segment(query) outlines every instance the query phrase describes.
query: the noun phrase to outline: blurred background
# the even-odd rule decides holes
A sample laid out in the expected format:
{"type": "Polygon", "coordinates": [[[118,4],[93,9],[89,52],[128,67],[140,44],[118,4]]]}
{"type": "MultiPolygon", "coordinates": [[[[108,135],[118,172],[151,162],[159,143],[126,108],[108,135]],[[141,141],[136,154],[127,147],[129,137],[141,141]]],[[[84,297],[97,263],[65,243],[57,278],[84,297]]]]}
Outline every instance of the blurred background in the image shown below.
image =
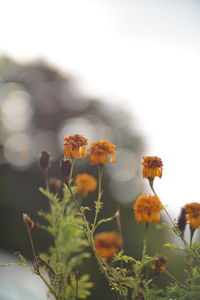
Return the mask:
{"type": "MultiPolygon", "coordinates": [[[[50,176],[59,176],[59,161],[63,153],[63,136],[76,133],[86,136],[91,144],[94,140],[106,139],[117,145],[117,164],[106,166],[104,181],[105,216],[111,216],[120,205],[126,253],[139,258],[142,244],[141,235],[144,229],[142,225],[136,224],[133,218],[132,205],[136,197],[142,192],[149,192],[148,184],[141,177],[141,160],[143,155],[155,155],[162,158],[164,165],[163,179],[156,181],[156,189],[172,215],[177,218],[181,206],[188,202],[199,201],[196,190],[198,185],[200,163],[197,159],[200,150],[199,135],[199,100],[200,40],[199,29],[200,2],[191,0],[146,1],[92,0],[29,1],[20,0],[15,3],[9,0],[1,5],[0,82],[0,203],[1,249],[10,253],[19,250],[27,257],[31,259],[31,254],[21,216],[25,211],[41,222],[36,212],[47,207],[46,201],[38,191],[38,186],[44,186],[42,174],[38,168],[37,161],[42,149],[52,152],[53,160],[50,176]]],[[[97,267],[91,259],[90,271],[96,283],[91,299],[102,299],[102,290],[105,290],[104,299],[114,299],[101,275],[97,276],[97,267]]],[[[51,242],[47,234],[36,228],[33,234],[38,251],[45,251],[51,242]]],[[[150,253],[173,254],[159,245],[168,238],[156,231],[156,238],[149,246],[150,253]]],[[[95,175],[95,168],[89,168],[88,160],[80,160],[75,171],[85,171],[95,175]]],[[[15,293],[15,298],[3,295],[1,299],[23,299],[15,293]]],[[[101,229],[115,230],[115,223],[101,229]]],[[[150,228],[150,241],[155,235],[155,230],[150,228]]],[[[11,260],[2,254],[3,263],[11,260]]],[[[173,260],[172,256],[169,265],[173,273],[173,260]]],[[[5,270],[0,270],[0,278],[5,276],[5,270]]],[[[162,283],[167,280],[163,274],[162,283]]]]}

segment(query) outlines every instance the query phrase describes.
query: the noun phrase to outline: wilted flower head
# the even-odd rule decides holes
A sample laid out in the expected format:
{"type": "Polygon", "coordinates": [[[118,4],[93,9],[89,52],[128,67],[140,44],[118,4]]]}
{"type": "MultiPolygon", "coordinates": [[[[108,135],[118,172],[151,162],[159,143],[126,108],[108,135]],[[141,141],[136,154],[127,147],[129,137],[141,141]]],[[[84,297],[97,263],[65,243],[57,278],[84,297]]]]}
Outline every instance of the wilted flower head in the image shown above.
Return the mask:
{"type": "Polygon", "coordinates": [[[157,256],[155,260],[152,261],[152,264],[151,269],[154,271],[155,275],[159,275],[165,272],[166,270],[167,257],[165,256],[157,256]]]}
{"type": "Polygon", "coordinates": [[[29,229],[31,229],[35,226],[35,222],[32,220],[31,219],[26,213],[23,213],[23,220],[25,224],[26,224],[29,229]]]}
{"type": "Polygon", "coordinates": [[[94,165],[95,164],[99,164],[103,165],[106,164],[108,157],[108,155],[111,155],[110,161],[111,163],[115,163],[115,151],[116,145],[104,140],[100,141],[93,142],[89,149],[88,151],[89,153],[89,160],[90,164],[94,165]]]}
{"type": "Polygon", "coordinates": [[[97,255],[104,258],[109,259],[118,251],[122,244],[122,240],[120,236],[117,232],[103,232],[96,234],[94,237],[94,242],[96,250],[97,255]]]}
{"type": "Polygon", "coordinates": [[[187,215],[187,221],[192,229],[195,229],[200,227],[200,203],[192,202],[194,203],[186,204],[184,208],[187,215]]]}
{"type": "Polygon", "coordinates": [[[186,215],[184,207],[183,209],[182,207],[181,211],[180,215],[179,215],[177,224],[179,229],[181,232],[183,234],[185,230],[187,220],[186,219],[186,215]]]}
{"type": "Polygon", "coordinates": [[[82,173],[84,174],[78,174],[75,179],[75,184],[77,187],[77,193],[83,195],[83,196],[87,196],[88,193],[91,192],[95,191],[97,186],[97,182],[95,178],[92,176],[86,173],[82,173]]]}
{"type": "Polygon", "coordinates": [[[39,167],[44,170],[48,169],[50,167],[51,159],[50,153],[46,151],[42,151],[39,161],[39,167]]]}
{"type": "Polygon", "coordinates": [[[154,223],[158,223],[160,218],[160,212],[163,208],[163,207],[158,197],[154,195],[153,196],[147,195],[140,195],[137,199],[134,205],[133,206],[133,210],[134,208],[136,222],[154,223]]]}
{"type": "Polygon", "coordinates": [[[54,194],[58,193],[60,190],[62,183],[60,179],[55,177],[51,177],[50,179],[49,177],[49,191],[54,194]]]}
{"type": "Polygon", "coordinates": [[[162,168],[163,164],[160,158],[159,158],[155,156],[146,156],[148,157],[143,157],[143,163],[142,161],[143,171],[143,177],[146,178],[152,178],[156,177],[156,176],[161,178],[162,174],[162,168]]]}
{"type": "Polygon", "coordinates": [[[60,170],[62,175],[66,178],[68,178],[70,174],[71,168],[71,163],[69,159],[62,159],[60,163],[60,170]]]}
{"type": "Polygon", "coordinates": [[[66,136],[64,138],[64,157],[83,158],[85,157],[86,151],[86,146],[88,143],[87,139],[84,137],[78,134],[74,134],[76,135],[66,136]]]}

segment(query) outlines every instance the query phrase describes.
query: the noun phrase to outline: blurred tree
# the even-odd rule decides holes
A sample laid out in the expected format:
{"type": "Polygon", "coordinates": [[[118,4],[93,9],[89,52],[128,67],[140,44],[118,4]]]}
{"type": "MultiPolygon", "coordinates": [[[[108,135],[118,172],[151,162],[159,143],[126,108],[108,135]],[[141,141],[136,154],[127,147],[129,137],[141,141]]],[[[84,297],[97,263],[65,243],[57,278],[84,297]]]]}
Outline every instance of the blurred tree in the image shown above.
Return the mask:
{"type": "MultiPolygon", "coordinates": [[[[38,186],[44,185],[42,175],[37,166],[37,160],[41,151],[46,150],[52,153],[54,159],[50,175],[60,177],[59,170],[59,161],[63,153],[63,136],[76,133],[81,134],[88,138],[90,143],[96,140],[106,139],[117,145],[117,161],[115,165],[108,164],[105,171],[104,182],[104,216],[107,217],[114,214],[120,203],[125,205],[120,205],[122,217],[122,230],[124,234],[125,247],[129,254],[139,255],[140,247],[134,247],[141,238],[132,235],[130,228],[134,228],[135,224],[131,207],[134,200],[142,190],[140,164],[143,148],[142,140],[134,128],[134,121],[127,112],[116,106],[103,103],[97,99],[89,99],[81,95],[75,82],[69,75],[63,74],[43,61],[38,61],[28,64],[21,64],[3,56],[0,61],[0,159],[1,167],[0,172],[1,176],[0,187],[0,226],[4,229],[4,233],[1,237],[1,248],[8,249],[12,251],[21,250],[26,256],[31,256],[22,220],[22,213],[26,212],[31,215],[33,219],[40,220],[36,213],[39,209],[47,209],[47,203],[38,191],[38,186]]],[[[49,237],[41,229],[35,229],[33,235],[38,251],[44,251],[50,242],[49,237]]],[[[86,172],[96,175],[96,168],[89,165],[87,160],[79,160],[76,167],[75,172],[86,172]]],[[[96,285],[92,299],[102,299],[102,285],[96,285]]],[[[100,230],[118,230],[114,222],[100,228],[100,230]]],[[[94,194],[87,199],[87,204],[93,205],[94,194]]],[[[95,278],[97,271],[91,263],[91,273],[95,278]]],[[[112,300],[112,295],[107,288],[107,296],[112,300]]],[[[144,229],[139,226],[137,236],[144,229]]],[[[105,280],[101,277],[101,283],[105,280]]]]}

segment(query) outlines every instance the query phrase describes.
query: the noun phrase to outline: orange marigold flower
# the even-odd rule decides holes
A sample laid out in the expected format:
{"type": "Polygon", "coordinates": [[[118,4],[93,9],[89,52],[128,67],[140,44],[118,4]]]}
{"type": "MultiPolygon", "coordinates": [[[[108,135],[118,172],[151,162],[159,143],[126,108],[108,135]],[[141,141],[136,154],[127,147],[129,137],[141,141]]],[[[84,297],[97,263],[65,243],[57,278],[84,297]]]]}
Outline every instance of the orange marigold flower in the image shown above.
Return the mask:
{"type": "Polygon", "coordinates": [[[33,229],[31,228],[35,227],[35,222],[30,218],[28,214],[24,213],[23,214],[23,220],[26,225],[29,229],[33,229]]]}
{"type": "Polygon", "coordinates": [[[84,158],[86,154],[86,147],[85,147],[88,143],[86,138],[80,135],[76,134],[74,135],[64,137],[64,157],[70,157],[70,156],[74,158],[84,158]]]}
{"type": "Polygon", "coordinates": [[[100,233],[99,233],[94,236],[94,243],[96,250],[97,255],[104,258],[109,259],[116,253],[122,244],[122,240],[120,236],[117,232],[102,232],[100,233]]]}
{"type": "Polygon", "coordinates": [[[187,215],[187,222],[190,224],[191,228],[195,229],[200,227],[200,203],[192,202],[194,203],[186,204],[184,208],[185,212],[187,215]]]}
{"type": "Polygon", "coordinates": [[[90,164],[94,165],[95,164],[99,164],[103,165],[106,164],[108,156],[109,155],[111,155],[110,161],[111,163],[115,163],[115,151],[116,145],[104,140],[100,141],[97,141],[93,143],[92,144],[88,151],[90,153],[89,156],[89,160],[90,164]]]}
{"type": "Polygon", "coordinates": [[[157,276],[158,275],[159,275],[165,272],[166,270],[167,257],[165,256],[157,256],[155,260],[152,261],[152,265],[151,268],[157,276]]]}
{"type": "Polygon", "coordinates": [[[133,210],[134,208],[136,222],[154,223],[158,223],[160,218],[160,212],[163,208],[163,207],[158,197],[154,195],[153,196],[147,195],[140,195],[137,199],[134,205],[133,206],[133,210]]]}
{"type": "Polygon", "coordinates": [[[97,182],[95,178],[92,176],[86,173],[82,173],[84,174],[78,174],[75,179],[75,184],[77,187],[77,193],[83,195],[83,196],[87,196],[89,192],[91,192],[95,191],[97,186],[97,182]]]}
{"type": "Polygon", "coordinates": [[[146,156],[148,157],[143,157],[143,163],[142,161],[143,171],[143,178],[152,178],[156,177],[156,176],[161,178],[162,174],[162,168],[163,164],[160,158],[159,158],[155,156],[146,156]]]}

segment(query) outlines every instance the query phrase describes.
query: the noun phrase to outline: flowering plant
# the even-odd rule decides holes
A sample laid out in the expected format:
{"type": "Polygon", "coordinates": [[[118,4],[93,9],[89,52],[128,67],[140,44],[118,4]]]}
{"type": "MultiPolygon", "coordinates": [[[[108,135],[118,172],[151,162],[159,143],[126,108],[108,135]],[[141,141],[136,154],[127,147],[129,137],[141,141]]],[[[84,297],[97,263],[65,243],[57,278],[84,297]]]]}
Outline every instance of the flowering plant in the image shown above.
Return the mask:
{"type": "Polygon", "coordinates": [[[42,280],[53,297],[58,300],[72,300],[85,299],[91,294],[92,280],[87,272],[80,275],[79,269],[85,259],[90,257],[87,247],[90,247],[97,261],[100,270],[105,277],[111,290],[116,293],[116,299],[127,300],[173,300],[195,300],[200,299],[200,256],[199,252],[200,243],[192,241],[195,230],[200,227],[200,204],[195,202],[187,204],[182,209],[179,217],[176,221],[171,217],[155,191],[154,182],[156,177],[161,178],[163,164],[160,158],[153,156],[144,156],[142,164],[143,168],[142,173],[144,178],[148,180],[150,189],[153,194],[139,196],[133,205],[134,216],[137,223],[145,223],[145,228],[143,240],[143,248],[140,260],[124,254],[124,244],[121,227],[121,218],[119,209],[112,217],[104,219],[100,218],[100,213],[103,208],[102,194],[103,196],[102,181],[104,165],[109,162],[115,163],[115,145],[107,141],[95,141],[88,150],[89,163],[98,169],[98,180],[86,173],[79,174],[74,178],[73,173],[76,159],[84,159],[86,155],[87,139],[80,135],[76,134],[64,138],[64,156],[61,162],[60,168],[63,180],[63,187],[60,194],[61,180],[56,178],[48,178],[48,170],[51,164],[51,157],[47,151],[43,151],[40,158],[39,165],[43,172],[46,188],[40,188],[41,193],[45,195],[49,201],[49,212],[40,211],[39,215],[46,219],[48,225],[39,225],[42,229],[46,230],[53,238],[54,243],[49,248],[48,252],[37,254],[31,232],[37,224],[24,212],[23,219],[25,224],[33,254],[34,266],[30,268],[21,254],[18,254],[19,262],[15,264],[0,265],[6,267],[13,265],[19,265],[30,270],[42,280]],[[169,230],[178,237],[184,246],[168,243],[163,246],[182,251],[185,255],[185,277],[182,282],[167,270],[167,257],[161,254],[149,255],[147,241],[148,229],[151,225],[160,230],[169,230]],[[94,193],[97,188],[97,194],[92,221],[88,220],[87,213],[92,208],[82,205],[81,198],[87,197],[88,193],[94,193]],[[169,283],[161,289],[156,286],[156,278],[165,274],[169,277],[169,283]],[[103,223],[111,222],[116,220],[116,230],[97,232],[103,223]],[[163,223],[159,224],[161,212],[165,212],[171,224],[163,223]],[[188,222],[190,230],[190,240],[185,239],[184,233],[188,222]]]}

